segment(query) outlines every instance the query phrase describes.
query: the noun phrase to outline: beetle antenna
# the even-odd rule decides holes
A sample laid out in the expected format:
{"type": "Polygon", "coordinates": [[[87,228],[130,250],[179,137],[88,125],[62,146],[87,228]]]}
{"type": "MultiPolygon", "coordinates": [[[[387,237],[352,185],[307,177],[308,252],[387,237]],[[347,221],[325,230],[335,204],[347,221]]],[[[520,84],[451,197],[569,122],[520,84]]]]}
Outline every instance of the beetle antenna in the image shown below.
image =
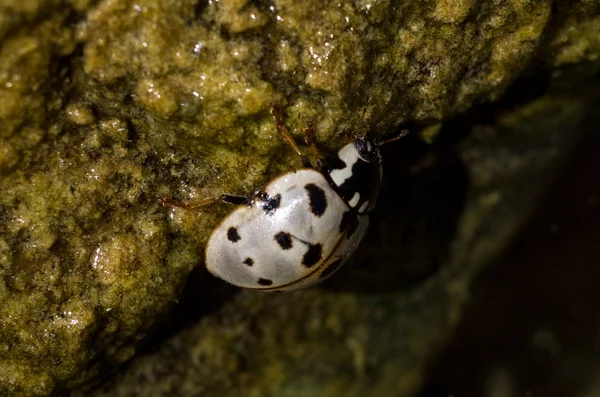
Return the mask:
{"type": "Polygon", "coordinates": [[[376,142],[377,147],[378,146],[381,146],[385,144],[399,140],[406,136],[409,132],[408,130],[404,129],[398,134],[398,135],[392,138],[385,140],[376,142]]]}

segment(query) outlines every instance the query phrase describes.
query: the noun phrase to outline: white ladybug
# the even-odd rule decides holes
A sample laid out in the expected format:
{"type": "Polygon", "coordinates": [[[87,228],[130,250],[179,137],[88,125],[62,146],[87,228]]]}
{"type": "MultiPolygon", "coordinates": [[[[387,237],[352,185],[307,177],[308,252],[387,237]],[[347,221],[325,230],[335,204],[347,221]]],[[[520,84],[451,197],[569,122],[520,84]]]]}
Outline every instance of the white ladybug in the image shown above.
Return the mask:
{"type": "MultiPolygon", "coordinates": [[[[312,286],[332,275],[353,254],[366,232],[369,222],[368,214],[373,210],[377,197],[382,176],[382,166],[379,148],[380,144],[363,136],[357,136],[352,142],[344,145],[337,153],[322,159],[313,141],[313,129],[308,127],[306,141],[318,159],[316,168],[303,156],[281,121],[278,107],[273,107],[272,112],[278,129],[296,153],[303,157],[304,168],[286,173],[274,179],[249,197],[222,194],[218,199],[238,206],[214,229],[207,243],[205,260],[207,268],[212,274],[238,287],[266,291],[290,291],[312,286]]],[[[180,204],[163,198],[162,203],[191,208],[216,201],[212,199],[190,204],[180,204]]]]}

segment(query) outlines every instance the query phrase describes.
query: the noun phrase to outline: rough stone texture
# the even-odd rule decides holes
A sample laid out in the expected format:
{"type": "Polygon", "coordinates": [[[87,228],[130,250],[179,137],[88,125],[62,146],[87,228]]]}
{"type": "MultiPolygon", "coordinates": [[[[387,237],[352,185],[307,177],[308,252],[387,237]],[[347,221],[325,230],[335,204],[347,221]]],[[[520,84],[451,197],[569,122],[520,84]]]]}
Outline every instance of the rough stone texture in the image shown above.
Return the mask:
{"type": "MultiPolygon", "coordinates": [[[[277,173],[300,164],[276,133],[268,111],[270,102],[284,105],[287,125],[298,135],[310,120],[316,125],[319,141],[333,149],[343,134],[364,128],[383,136],[404,122],[436,122],[469,109],[474,103],[498,99],[522,72],[597,61],[600,51],[598,1],[354,1],[350,2],[213,0],[113,1],[8,0],[0,3],[0,328],[0,393],[8,395],[44,395],[86,383],[134,355],[137,345],[171,307],[194,266],[197,277],[192,279],[198,324],[168,342],[159,355],[181,346],[188,359],[170,361],[167,368],[152,367],[138,387],[156,390],[155,378],[183,394],[262,395],[267,391],[291,396],[327,385],[327,393],[363,396],[394,390],[412,391],[420,382],[422,364],[444,339],[444,329],[458,319],[470,276],[498,252],[527,211],[548,167],[560,154],[586,108],[586,97],[543,99],[495,121],[506,128],[476,128],[452,158],[446,150],[419,158],[419,143],[392,146],[413,161],[414,179],[433,166],[432,183],[441,189],[438,197],[425,182],[411,182],[414,198],[382,216],[380,222],[409,221],[401,232],[411,243],[398,260],[389,250],[374,276],[358,264],[375,249],[372,245],[356,256],[355,267],[324,288],[283,296],[233,292],[202,272],[202,252],[208,233],[228,208],[218,205],[195,213],[159,207],[158,196],[188,201],[224,192],[246,194],[277,173]],[[444,181],[461,182],[447,203],[444,181]],[[408,273],[409,285],[393,282],[396,271],[408,273]],[[426,222],[409,210],[419,202],[419,215],[438,214],[426,222]],[[539,128],[540,120],[551,120],[545,128],[539,128]],[[388,266],[401,259],[402,267],[388,266]]],[[[422,136],[433,140],[435,127],[422,136]]],[[[402,175],[400,164],[391,175],[402,175]]]]}
{"type": "MultiPolygon", "coordinates": [[[[194,274],[183,295],[180,307],[166,330],[123,372],[94,393],[95,397],[122,396],[342,396],[411,396],[422,386],[431,357],[443,346],[461,316],[473,278],[483,266],[494,260],[529,212],[539,192],[550,178],[568,143],[583,133],[594,132],[595,124],[586,124],[586,114],[594,113],[600,98],[600,85],[594,85],[596,98],[568,94],[572,88],[582,91],[588,83],[585,79],[566,89],[562,82],[551,83],[548,95],[523,102],[515,108],[515,95],[502,104],[477,113],[477,118],[461,119],[446,126],[441,130],[442,137],[465,134],[470,138],[437,143],[429,148],[422,144],[401,142],[385,151],[387,178],[369,236],[355,256],[329,283],[300,294],[266,295],[244,291],[231,294],[202,290],[202,275],[194,274]],[[207,316],[206,301],[212,302],[207,316]]],[[[532,86],[521,83],[519,88],[529,92],[532,86]]]]}

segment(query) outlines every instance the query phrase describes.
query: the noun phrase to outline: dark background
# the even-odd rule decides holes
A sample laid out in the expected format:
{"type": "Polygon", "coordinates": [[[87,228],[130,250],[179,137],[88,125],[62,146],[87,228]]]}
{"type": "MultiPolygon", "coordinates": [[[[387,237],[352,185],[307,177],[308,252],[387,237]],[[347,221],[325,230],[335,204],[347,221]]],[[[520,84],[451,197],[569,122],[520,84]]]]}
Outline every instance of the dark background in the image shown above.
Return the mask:
{"type": "Polygon", "coordinates": [[[433,363],[422,397],[457,397],[480,396],[484,397],[541,396],[600,396],[600,154],[600,135],[596,124],[577,144],[546,193],[539,200],[536,210],[504,255],[474,282],[469,306],[449,345],[433,363]]]}

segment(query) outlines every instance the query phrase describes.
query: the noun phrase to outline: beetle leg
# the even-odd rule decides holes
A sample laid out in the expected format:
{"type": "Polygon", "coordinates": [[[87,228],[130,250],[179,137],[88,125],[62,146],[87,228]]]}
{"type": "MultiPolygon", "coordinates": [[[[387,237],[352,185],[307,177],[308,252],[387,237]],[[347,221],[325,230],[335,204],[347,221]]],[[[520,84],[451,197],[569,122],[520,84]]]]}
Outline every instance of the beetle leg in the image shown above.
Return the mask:
{"type": "Polygon", "coordinates": [[[298,147],[296,143],[283,123],[281,119],[281,113],[279,108],[277,105],[273,105],[271,109],[271,114],[273,115],[277,128],[280,133],[290,146],[294,152],[300,156],[302,163],[304,167],[311,167],[311,164],[307,157],[302,154],[298,147]]]}
{"type": "Polygon", "coordinates": [[[202,207],[213,204],[219,201],[231,204],[240,205],[245,203],[249,201],[249,198],[245,196],[239,196],[227,194],[222,194],[216,197],[212,197],[188,203],[174,201],[170,199],[166,198],[160,198],[158,202],[164,206],[171,206],[180,208],[190,210],[202,207]]]}
{"type": "Polygon", "coordinates": [[[305,131],[305,141],[306,143],[310,148],[312,152],[314,157],[318,160],[322,159],[321,155],[315,142],[314,135],[314,129],[311,122],[310,124],[309,122],[308,126],[305,131]]]}
{"type": "Polygon", "coordinates": [[[218,198],[218,200],[222,201],[229,204],[240,205],[248,203],[250,200],[250,198],[246,196],[233,195],[227,194],[221,194],[218,198]]]}

